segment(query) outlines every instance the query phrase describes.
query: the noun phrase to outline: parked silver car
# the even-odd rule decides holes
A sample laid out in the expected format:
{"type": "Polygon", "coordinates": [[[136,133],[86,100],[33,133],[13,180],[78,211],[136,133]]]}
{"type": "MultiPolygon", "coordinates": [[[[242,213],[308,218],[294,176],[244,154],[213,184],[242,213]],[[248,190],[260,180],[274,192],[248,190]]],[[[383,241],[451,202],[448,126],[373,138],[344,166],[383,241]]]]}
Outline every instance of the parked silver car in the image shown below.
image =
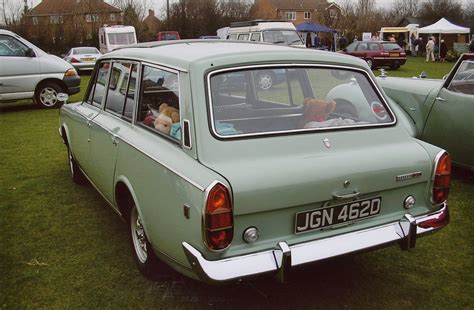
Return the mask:
{"type": "Polygon", "coordinates": [[[93,70],[95,64],[97,59],[102,55],[97,48],[93,47],[72,47],[68,52],[68,53],[63,56],[63,59],[70,63],[76,70],[93,70]]]}
{"type": "Polygon", "coordinates": [[[71,95],[80,92],[80,78],[76,71],[70,64],[56,56],[48,54],[42,50],[18,35],[12,32],[5,30],[0,30],[0,102],[20,100],[33,98],[42,108],[52,108],[58,106],[60,102],[57,97],[58,93],[62,92],[71,95]]]}

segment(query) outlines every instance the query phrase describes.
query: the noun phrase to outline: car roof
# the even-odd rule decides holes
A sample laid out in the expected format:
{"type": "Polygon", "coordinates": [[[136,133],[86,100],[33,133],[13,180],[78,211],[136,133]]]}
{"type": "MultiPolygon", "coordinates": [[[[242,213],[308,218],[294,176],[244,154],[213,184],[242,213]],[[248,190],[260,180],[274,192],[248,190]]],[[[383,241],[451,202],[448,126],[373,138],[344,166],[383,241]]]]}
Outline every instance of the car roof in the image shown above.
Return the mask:
{"type": "Polygon", "coordinates": [[[346,65],[355,65],[359,67],[363,67],[364,62],[356,58],[338,53],[295,47],[291,47],[265,43],[210,39],[206,40],[198,39],[192,40],[166,41],[159,41],[138,44],[117,49],[104,55],[103,58],[132,58],[140,60],[165,65],[183,71],[189,71],[191,65],[195,65],[199,64],[209,67],[224,66],[230,64],[234,65],[237,64],[271,62],[292,62],[297,61],[303,63],[313,62],[324,63],[336,63],[346,65]]]}

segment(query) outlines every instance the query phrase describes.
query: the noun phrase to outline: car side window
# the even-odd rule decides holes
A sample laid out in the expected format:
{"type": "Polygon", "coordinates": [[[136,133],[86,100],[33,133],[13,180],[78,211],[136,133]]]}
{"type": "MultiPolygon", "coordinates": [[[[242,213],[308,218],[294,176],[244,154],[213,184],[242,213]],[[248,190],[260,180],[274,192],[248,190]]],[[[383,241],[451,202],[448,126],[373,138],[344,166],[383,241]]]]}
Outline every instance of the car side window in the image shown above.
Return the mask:
{"type": "Polygon", "coordinates": [[[90,91],[88,96],[87,103],[100,107],[105,94],[105,88],[107,84],[109,78],[110,68],[110,61],[103,61],[97,65],[93,82],[89,90],[90,91]]]}
{"type": "Polygon", "coordinates": [[[10,36],[6,35],[1,35],[0,33],[0,56],[26,57],[28,47],[22,43],[18,40],[10,36]]]}
{"type": "Polygon", "coordinates": [[[259,42],[260,40],[260,33],[252,33],[251,36],[250,41],[252,41],[259,42]]]}
{"type": "Polygon", "coordinates": [[[370,44],[370,50],[378,50],[380,49],[377,43],[374,43],[370,44]]]}
{"type": "Polygon", "coordinates": [[[137,65],[129,62],[114,62],[112,65],[112,75],[110,79],[105,107],[106,110],[131,120],[134,100],[135,100],[135,83],[132,84],[132,88],[130,88],[130,76],[136,80],[137,65]]]}
{"type": "Polygon", "coordinates": [[[363,51],[367,50],[367,43],[359,43],[359,44],[356,49],[356,51],[363,51]]]}
{"type": "Polygon", "coordinates": [[[238,39],[239,40],[247,41],[249,37],[249,34],[239,34],[238,39]]]}
{"type": "Polygon", "coordinates": [[[448,86],[448,90],[455,91],[453,92],[458,92],[470,95],[474,95],[474,60],[465,60],[460,64],[458,69],[456,73],[448,86]]]}
{"type": "Polygon", "coordinates": [[[178,74],[176,73],[154,67],[144,66],[142,73],[140,101],[137,118],[137,123],[142,124],[148,128],[175,141],[181,141],[180,107],[179,94],[179,83],[178,74]]]}

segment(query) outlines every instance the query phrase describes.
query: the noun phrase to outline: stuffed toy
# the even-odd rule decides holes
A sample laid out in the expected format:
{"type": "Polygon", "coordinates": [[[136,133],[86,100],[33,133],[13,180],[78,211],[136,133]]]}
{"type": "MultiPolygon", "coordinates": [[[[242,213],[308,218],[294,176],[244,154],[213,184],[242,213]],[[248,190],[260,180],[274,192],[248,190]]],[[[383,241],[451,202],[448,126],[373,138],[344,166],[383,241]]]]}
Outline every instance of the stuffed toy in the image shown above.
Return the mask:
{"type": "Polygon", "coordinates": [[[170,117],[172,121],[172,123],[176,123],[180,121],[180,119],[179,110],[175,108],[170,106],[166,103],[162,103],[159,108],[159,111],[160,115],[163,114],[166,116],[170,117]]]}
{"type": "Polygon", "coordinates": [[[175,123],[179,123],[180,119],[179,112],[179,110],[173,107],[171,107],[166,103],[162,103],[159,108],[159,114],[154,121],[154,127],[158,130],[164,133],[169,135],[171,130],[172,125],[175,123]]]}
{"type": "Polygon", "coordinates": [[[172,121],[171,117],[165,115],[160,113],[156,118],[154,122],[154,127],[158,130],[168,135],[170,134],[171,127],[172,125],[172,121]]]}
{"type": "Polygon", "coordinates": [[[304,98],[303,121],[303,126],[310,122],[321,122],[326,121],[330,113],[334,112],[337,103],[333,100],[329,101],[318,99],[308,98],[304,98]]]}

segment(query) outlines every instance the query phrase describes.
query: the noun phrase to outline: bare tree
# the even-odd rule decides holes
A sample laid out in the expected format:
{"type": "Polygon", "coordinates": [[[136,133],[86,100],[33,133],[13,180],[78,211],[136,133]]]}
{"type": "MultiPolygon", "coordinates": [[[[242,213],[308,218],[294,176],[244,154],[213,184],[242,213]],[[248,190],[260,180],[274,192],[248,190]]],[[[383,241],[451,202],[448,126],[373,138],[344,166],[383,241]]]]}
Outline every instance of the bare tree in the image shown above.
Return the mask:
{"type": "Polygon", "coordinates": [[[390,11],[390,15],[394,20],[398,21],[404,18],[405,17],[415,17],[418,15],[421,5],[421,1],[417,0],[396,0],[393,4],[391,9],[390,11]]]}
{"type": "Polygon", "coordinates": [[[463,23],[462,4],[457,0],[427,0],[422,3],[419,13],[419,17],[428,24],[433,23],[444,17],[445,18],[454,23],[463,23]]]}

